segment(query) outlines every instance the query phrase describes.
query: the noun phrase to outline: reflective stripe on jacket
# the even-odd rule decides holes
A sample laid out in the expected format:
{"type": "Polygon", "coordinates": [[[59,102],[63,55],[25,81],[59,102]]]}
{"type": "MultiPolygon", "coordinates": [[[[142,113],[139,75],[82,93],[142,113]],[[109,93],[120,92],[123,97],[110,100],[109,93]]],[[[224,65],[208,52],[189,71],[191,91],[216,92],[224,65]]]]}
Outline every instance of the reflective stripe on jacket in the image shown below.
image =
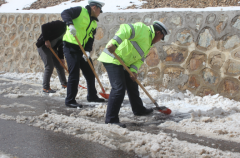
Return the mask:
{"type": "Polygon", "coordinates": [[[144,23],[138,22],[134,24],[122,24],[119,29],[115,35],[108,43],[106,47],[101,54],[98,59],[100,61],[106,63],[110,63],[118,65],[122,65],[121,64],[118,60],[114,58],[114,55],[109,52],[107,48],[107,46],[111,44],[111,43],[117,46],[117,48],[115,52],[124,62],[129,68],[130,66],[130,71],[137,73],[142,64],[143,64],[146,57],[149,52],[149,51],[152,46],[152,41],[155,36],[155,32],[152,25],[147,27],[144,23]]]}
{"type": "MultiPolygon", "coordinates": [[[[77,18],[73,19],[72,21],[77,32],[76,37],[77,35],[77,37],[81,43],[84,48],[85,46],[85,45],[88,41],[89,38],[93,38],[93,33],[94,31],[97,27],[97,22],[95,20],[91,21],[91,18],[89,14],[87,9],[82,7],[82,10],[80,14],[77,18]]],[[[70,33],[69,28],[67,25],[67,29],[66,33],[63,38],[63,41],[67,41],[66,42],[78,45],[78,44],[73,35],[70,33]]]]}

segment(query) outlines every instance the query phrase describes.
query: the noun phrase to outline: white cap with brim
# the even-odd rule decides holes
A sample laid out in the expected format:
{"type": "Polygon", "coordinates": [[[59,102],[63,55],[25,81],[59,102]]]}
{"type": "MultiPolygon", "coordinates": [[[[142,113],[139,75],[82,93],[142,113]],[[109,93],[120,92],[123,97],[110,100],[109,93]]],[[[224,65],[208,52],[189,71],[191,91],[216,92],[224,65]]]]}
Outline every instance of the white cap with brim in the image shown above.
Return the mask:
{"type": "Polygon", "coordinates": [[[93,0],[88,0],[88,4],[91,5],[95,5],[99,7],[100,9],[101,7],[101,14],[102,12],[102,7],[106,4],[104,2],[93,0]]]}
{"type": "Polygon", "coordinates": [[[159,29],[164,36],[162,39],[163,41],[164,39],[164,38],[168,33],[169,35],[169,30],[167,28],[162,22],[158,21],[154,21],[153,24],[155,26],[158,28],[158,31],[159,29]]]}

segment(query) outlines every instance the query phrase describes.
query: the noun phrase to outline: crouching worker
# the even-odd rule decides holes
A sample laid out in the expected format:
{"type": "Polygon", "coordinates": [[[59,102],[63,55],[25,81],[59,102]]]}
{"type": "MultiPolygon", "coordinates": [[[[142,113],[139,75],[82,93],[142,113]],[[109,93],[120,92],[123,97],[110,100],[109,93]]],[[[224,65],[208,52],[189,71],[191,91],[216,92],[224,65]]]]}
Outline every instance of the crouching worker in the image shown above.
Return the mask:
{"type": "Polygon", "coordinates": [[[119,122],[119,118],[118,116],[122,102],[125,94],[126,89],[128,94],[129,99],[134,115],[139,116],[144,116],[149,114],[153,112],[153,109],[148,109],[143,106],[143,103],[139,95],[138,85],[135,81],[137,78],[137,73],[139,69],[144,62],[144,60],[153,44],[161,40],[164,40],[164,36],[168,35],[168,30],[163,23],[156,21],[151,26],[147,26],[140,22],[133,24],[122,24],[117,32],[114,37],[110,40],[98,59],[98,60],[102,62],[105,67],[109,77],[110,82],[112,87],[109,98],[108,103],[105,124],[109,123],[118,125],[124,128],[127,126],[119,122]],[[131,72],[135,75],[131,77],[118,60],[114,57],[113,52],[115,52],[124,62],[130,69],[131,72]]]}
{"type": "Polygon", "coordinates": [[[64,64],[63,48],[62,39],[66,31],[66,25],[64,22],[60,21],[52,21],[41,26],[42,30],[42,34],[39,37],[36,44],[38,52],[43,62],[45,67],[43,79],[43,92],[48,93],[53,93],[57,92],[53,90],[50,87],[50,79],[53,72],[54,66],[57,70],[58,76],[60,81],[63,88],[67,88],[67,83],[64,69],[49,48],[52,48],[59,57],[63,63],[64,64]]]}

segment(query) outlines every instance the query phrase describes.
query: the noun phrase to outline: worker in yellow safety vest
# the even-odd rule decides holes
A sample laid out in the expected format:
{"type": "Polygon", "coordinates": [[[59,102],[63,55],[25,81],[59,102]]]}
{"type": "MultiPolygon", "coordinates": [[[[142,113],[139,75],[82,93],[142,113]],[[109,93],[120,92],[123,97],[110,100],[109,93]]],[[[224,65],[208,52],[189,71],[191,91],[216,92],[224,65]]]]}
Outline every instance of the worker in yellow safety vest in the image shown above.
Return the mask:
{"type": "Polygon", "coordinates": [[[97,92],[95,86],[95,77],[87,61],[87,57],[92,62],[89,51],[91,53],[94,40],[94,36],[96,32],[97,24],[98,19],[97,18],[102,12],[102,8],[105,3],[99,1],[93,0],[88,0],[89,6],[88,4],[85,8],[80,6],[64,10],[61,14],[62,18],[67,25],[67,29],[66,33],[63,37],[63,51],[67,62],[69,73],[68,81],[67,86],[67,96],[65,100],[65,105],[73,108],[82,107],[82,105],[76,102],[76,97],[78,90],[79,78],[79,74],[80,68],[87,82],[87,88],[88,92],[87,99],[90,102],[104,102],[105,100],[97,96],[97,92]],[[81,50],[74,36],[78,38],[84,49],[87,55],[86,57],[81,50]]]}
{"type": "Polygon", "coordinates": [[[122,24],[117,32],[114,37],[110,40],[101,54],[98,59],[98,60],[102,62],[105,67],[107,71],[112,88],[109,97],[106,116],[105,123],[109,123],[118,125],[124,128],[127,126],[119,122],[118,114],[125,95],[125,90],[127,90],[128,95],[134,115],[139,116],[144,116],[149,114],[153,112],[153,109],[148,109],[144,107],[141,99],[139,96],[138,84],[134,81],[137,77],[137,73],[139,69],[143,63],[152,45],[156,43],[165,37],[169,32],[165,25],[159,21],[154,21],[152,26],[146,26],[144,23],[138,22],[134,24],[122,24]],[[134,76],[130,76],[113,54],[114,51],[124,62],[130,69],[131,72],[133,72],[134,76]]]}

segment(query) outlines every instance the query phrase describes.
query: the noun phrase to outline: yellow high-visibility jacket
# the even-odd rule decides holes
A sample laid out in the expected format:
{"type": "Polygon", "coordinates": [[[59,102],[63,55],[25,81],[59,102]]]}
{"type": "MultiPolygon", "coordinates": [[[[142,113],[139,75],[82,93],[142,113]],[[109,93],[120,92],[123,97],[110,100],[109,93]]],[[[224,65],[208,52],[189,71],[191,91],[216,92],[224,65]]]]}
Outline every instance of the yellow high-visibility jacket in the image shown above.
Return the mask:
{"type": "MultiPolygon", "coordinates": [[[[93,38],[93,32],[97,27],[97,22],[95,20],[91,21],[91,18],[89,14],[87,9],[82,7],[82,10],[80,14],[77,18],[73,19],[72,21],[77,32],[77,34],[76,35],[83,47],[84,49],[86,44],[87,43],[89,38],[93,38]]],[[[74,36],[70,33],[69,28],[67,25],[67,29],[66,33],[63,38],[63,41],[77,45],[79,45],[78,44],[74,36]]]]}
{"type": "Polygon", "coordinates": [[[155,32],[153,26],[148,26],[141,22],[138,22],[134,24],[121,24],[119,29],[115,35],[108,43],[103,51],[99,57],[98,60],[105,63],[110,63],[118,65],[122,64],[108,51],[107,46],[111,44],[111,43],[116,46],[118,47],[115,51],[115,52],[124,62],[129,68],[130,66],[130,71],[137,73],[142,64],[143,64],[146,57],[149,52],[149,51],[152,46],[152,41],[155,36],[155,32]]]}

